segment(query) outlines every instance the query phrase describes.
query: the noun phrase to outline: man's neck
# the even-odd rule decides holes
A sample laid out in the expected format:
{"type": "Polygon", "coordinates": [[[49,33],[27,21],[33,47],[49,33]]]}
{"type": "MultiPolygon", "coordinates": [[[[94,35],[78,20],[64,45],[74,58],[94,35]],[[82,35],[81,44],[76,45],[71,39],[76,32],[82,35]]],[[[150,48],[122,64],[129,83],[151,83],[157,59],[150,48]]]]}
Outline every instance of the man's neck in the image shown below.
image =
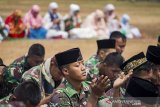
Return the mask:
{"type": "Polygon", "coordinates": [[[78,93],[81,91],[82,85],[81,84],[82,82],[69,79],[67,79],[67,80],[78,93]]]}

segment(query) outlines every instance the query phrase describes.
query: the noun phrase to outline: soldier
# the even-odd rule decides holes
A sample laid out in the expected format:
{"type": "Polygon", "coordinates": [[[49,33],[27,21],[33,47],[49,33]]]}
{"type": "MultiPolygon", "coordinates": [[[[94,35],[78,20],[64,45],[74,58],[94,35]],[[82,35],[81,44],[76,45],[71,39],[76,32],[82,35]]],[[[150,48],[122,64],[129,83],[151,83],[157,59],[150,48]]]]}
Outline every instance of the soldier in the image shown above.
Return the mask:
{"type": "Polygon", "coordinates": [[[7,82],[13,85],[13,88],[20,82],[22,74],[26,71],[33,67],[34,66],[41,64],[44,61],[45,51],[44,47],[40,44],[33,44],[29,49],[28,54],[17,59],[12,63],[9,65],[5,71],[4,77],[7,82]]]}
{"type": "Polygon", "coordinates": [[[108,77],[111,81],[111,88],[110,86],[107,90],[106,88],[104,95],[100,97],[98,105],[100,107],[106,107],[111,106],[116,107],[121,105],[121,103],[112,103],[113,98],[114,99],[118,100],[122,100],[120,99],[123,98],[125,93],[125,88],[124,90],[123,86],[131,76],[132,74],[132,72],[128,73],[130,74],[124,75],[123,71],[122,73],[120,67],[123,63],[124,59],[118,52],[114,52],[109,54],[108,54],[105,59],[99,66],[99,75],[102,76],[100,75],[108,76],[108,77]]]}
{"type": "Polygon", "coordinates": [[[55,62],[55,58],[53,57],[51,58],[49,58],[41,64],[32,68],[24,73],[22,76],[22,79],[25,80],[32,79],[36,80],[41,88],[42,99],[40,104],[43,105],[43,104],[47,104],[50,99],[51,95],[53,91],[53,89],[57,88],[61,82],[62,78],[63,78],[62,74],[59,70],[55,62]]]}
{"type": "Polygon", "coordinates": [[[5,79],[4,78],[4,72],[6,68],[6,66],[3,62],[3,61],[0,57],[0,99],[8,95],[9,93],[10,88],[9,84],[7,84],[5,79]]]}
{"type": "Polygon", "coordinates": [[[4,104],[4,107],[37,107],[41,99],[41,96],[40,89],[36,81],[29,80],[27,81],[26,81],[18,85],[15,89],[13,93],[14,94],[11,94],[0,101],[1,106],[3,107],[4,104]]]}
{"type": "MultiPolygon", "coordinates": [[[[127,97],[131,97],[129,98],[133,101],[134,99],[139,101],[138,104],[139,106],[143,106],[143,104],[147,104],[150,107],[150,106],[155,104],[157,100],[158,93],[158,89],[151,81],[153,77],[152,63],[148,62],[143,52],[140,53],[132,57],[128,60],[122,64],[121,69],[126,73],[131,69],[133,69],[133,75],[128,84],[126,90],[125,97],[126,95],[127,100],[130,100],[127,97]]],[[[133,106],[134,101],[133,103],[132,101],[131,106],[133,106]]]]}
{"type": "Polygon", "coordinates": [[[79,48],[74,48],[57,54],[55,56],[57,64],[59,68],[66,80],[63,81],[60,85],[54,92],[52,97],[50,103],[49,103],[51,107],[85,107],[94,107],[96,104],[98,99],[102,94],[103,93],[105,88],[107,87],[109,82],[108,77],[106,77],[102,76],[97,79],[94,79],[92,83],[91,84],[92,93],[90,93],[90,89],[89,85],[85,82],[87,74],[86,76],[85,66],[84,65],[82,56],[79,48]]]}
{"type": "Polygon", "coordinates": [[[111,39],[115,39],[116,41],[116,46],[115,44],[116,52],[117,52],[121,54],[123,53],[126,45],[126,40],[127,42],[126,36],[122,34],[122,33],[118,31],[115,31],[111,33],[110,38],[111,39]]]}
{"type": "Polygon", "coordinates": [[[97,54],[90,57],[89,60],[88,59],[85,63],[85,67],[86,66],[88,71],[88,75],[87,80],[91,81],[92,79],[98,75],[99,71],[98,72],[98,67],[99,63],[103,61],[107,55],[108,54],[114,51],[115,51],[115,40],[109,39],[105,39],[101,40],[97,40],[97,48],[98,46],[97,54]]]}

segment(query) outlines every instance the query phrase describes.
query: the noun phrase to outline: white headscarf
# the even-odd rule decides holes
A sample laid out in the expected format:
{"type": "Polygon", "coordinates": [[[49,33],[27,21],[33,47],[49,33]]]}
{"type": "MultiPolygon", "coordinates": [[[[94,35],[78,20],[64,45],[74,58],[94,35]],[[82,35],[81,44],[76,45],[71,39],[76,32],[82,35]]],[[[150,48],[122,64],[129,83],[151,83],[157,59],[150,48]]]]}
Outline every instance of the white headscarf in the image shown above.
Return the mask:
{"type": "Polygon", "coordinates": [[[80,11],[80,6],[76,4],[71,4],[70,7],[70,14],[73,15],[75,11],[80,11]]]}
{"type": "Polygon", "coordinates": [[[49,9],[57,9],[59,7],[57,3],[55,2],[53,2],[49,4],[49,9]]]}
{"type": "Polygon", "coordinates": [[[112,4],[107,4],[104,9],[104,11],[110,11],[115,10],[115,6],[112,4]]]}

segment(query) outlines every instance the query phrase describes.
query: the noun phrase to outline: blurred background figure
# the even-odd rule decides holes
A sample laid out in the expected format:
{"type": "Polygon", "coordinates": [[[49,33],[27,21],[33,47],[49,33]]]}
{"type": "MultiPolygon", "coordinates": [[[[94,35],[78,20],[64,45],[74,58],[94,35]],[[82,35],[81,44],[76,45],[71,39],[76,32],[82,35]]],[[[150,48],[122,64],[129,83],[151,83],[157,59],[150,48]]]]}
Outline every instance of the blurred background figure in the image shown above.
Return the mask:
{"type": "Polygon", "coordinates": [[[25,37],[25,26],[22,20],[22,12],[19,10],[15,10],[11,15],[7,17],[5,21],[6,25],[8,25],[9,29],[9,35],[8,36],[12,38],[21,38],[25,37]]]}
{"type": "Polygon", "coordinates": [[[76,4],[71,4],[70,6],[70,10],[69,14],[64,17],[65,29],[65,31],[69,31],[74,28],[79,28],[81,24],[80,10],[80,6],[76,4]]]}
{"type": "Polygon", "coordinates": [[[32,10],[29,10],[26,14],[24,18],[25,25],[27,26],[28,33],[27,33],[29,38],[32,39],[45,39],[47,31],[47,30],[42,27],[42,18],[40,14],[40,9],[39,5],[33,5],[31,9],[32,10]]]}
{"type": "Polygon", "coordinates": [[[55,2],[53,2],[49,4],[48,11],[45,15],[43,19],[43,24],[45,29],[46,28],[48,31],[46,35],[46,38],[55,38],[59,37],[62,38],[66,38],[68,37],[68,33],[62,30],[64,30],[64,23],[63,23],[61,14],[58,12],[58,7],[59,7],[57,3],[55,2]]]}
{"type": "Polygon", "coordinates": [[[82,25],[82,27],[90,28],[94,30],[96,33],[97,38],[103,39],[108,38],[109,38],[109,32],[106,26],[104,18],[104,14],[101,10],[97,9],[97,10],[88,15],[84,21],[82,25]]]}
{"type": "Polygon", "coordinates": [[[0,42],[5,39],[8,35],[8,31],[7,27],[4,22],[4,21],[0,15],[0,42]]]}
{"type": "Polygon", "coordinates": [[[121,31],[125,36],[126,34],[126,37],[130,39],[135,38],[141,38],[142,36],[138,28],[130,25],[130,16],[127,14],[123,14],[121,18],[121,31]]]}
{"type": "Polygon", "coordinates": [[[107,4],[104,9],[105,19],[105,21],[110,33],[114,31],[116,31],[120,29],[120,24],[117,16],[115,12],[115,6],[112,4],[107,4]]]}

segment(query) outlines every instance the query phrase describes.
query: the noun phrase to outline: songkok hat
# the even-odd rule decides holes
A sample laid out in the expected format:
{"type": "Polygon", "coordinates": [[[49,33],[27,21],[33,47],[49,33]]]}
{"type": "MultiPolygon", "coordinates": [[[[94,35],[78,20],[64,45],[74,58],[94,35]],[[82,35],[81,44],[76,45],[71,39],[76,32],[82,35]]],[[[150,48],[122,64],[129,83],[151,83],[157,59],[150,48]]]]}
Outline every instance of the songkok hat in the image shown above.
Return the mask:
{"type": "Polygon", "coordinates": [[[81,52],[79,48],[74,48],[67,50],[63,52],[56,54],[55,56],[58,67],[62,67],[61,66],[69,64],[75,62],[82,60],[83,60],[83,58],[81,54],[81,52]]]}
{"type": "Polygon", "coordinates": [[[102,40],[97,40],[97,45],[98,49],[106,49],[115,48],[115,43],[117,42],[113,39],[104,39],[102,40]]]}
{"type": "Polygon", "coordinates": [[[122,64],[120,67],[122,71],[126,73],[130,70],[134,70],[133,71],[137,69],[147,62],[147,60],[143,52],[142,52],[138,54],[133,56],[122,64]]]}
{"type": "Polygon", "coordinates": [[[146,55],[147,60],[155,64],[160,64],[160,47],[156,46],[150,46],[152,45],[148,46],[147,52],[146,55]]]}

